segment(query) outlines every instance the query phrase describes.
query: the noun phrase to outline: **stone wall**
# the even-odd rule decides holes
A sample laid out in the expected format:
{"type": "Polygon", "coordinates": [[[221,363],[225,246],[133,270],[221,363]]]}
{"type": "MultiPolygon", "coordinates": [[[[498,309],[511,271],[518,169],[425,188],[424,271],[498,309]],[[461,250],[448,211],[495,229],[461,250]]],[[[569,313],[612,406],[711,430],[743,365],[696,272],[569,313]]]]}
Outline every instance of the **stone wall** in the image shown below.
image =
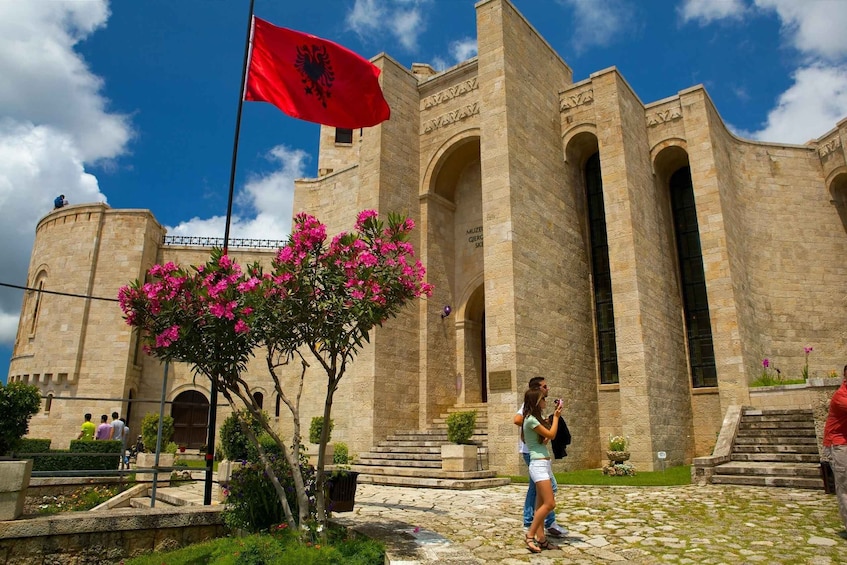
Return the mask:
{"type": "Polygon", "coordinates": [[[0,523],[0,562],[18,565],[65,564],[112,565],[124,559],[150,552],[168,551],[184,546],[221,537],[225,532],[221,516],[223,508],[219,506],[140,509],[123,509],[104,512],[77,512],[0,523]]]}

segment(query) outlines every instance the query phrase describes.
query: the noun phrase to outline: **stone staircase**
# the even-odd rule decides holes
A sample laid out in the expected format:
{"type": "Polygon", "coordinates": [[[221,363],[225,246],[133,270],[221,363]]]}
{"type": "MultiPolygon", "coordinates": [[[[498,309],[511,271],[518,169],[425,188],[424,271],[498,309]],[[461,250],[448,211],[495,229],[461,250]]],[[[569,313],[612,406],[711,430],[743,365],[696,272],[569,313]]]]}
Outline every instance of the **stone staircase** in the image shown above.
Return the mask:
{"type": "Polygon", "coordinates": [[[369,484],[462,490],[486,488],[508,484],[509,478],[498,478],[495,472],[488,469],[487,424],[487,410],[485,404],[473,404],[452,408],[435,420],[429,429],[421,431],[399,431],[389,436],[370,451],[360,454],[352,470],[359,472],[358,483],[369,484]],[[477,410],[476,425],[472,441],[477,445],[478,458],[477,471],[455,472],[441,471],[441,446],[448,443],[446,419],[450,412],[477,410]]]}
{"type": "Polygon", "coordinates": [[[743,410],[731,452],[730,461],[716,466],[710,481],[715,484],[727,484],[820,489],[824,487],[820,472],[820,460],[812,410],[761,410],[748,408],[743,410]]]}

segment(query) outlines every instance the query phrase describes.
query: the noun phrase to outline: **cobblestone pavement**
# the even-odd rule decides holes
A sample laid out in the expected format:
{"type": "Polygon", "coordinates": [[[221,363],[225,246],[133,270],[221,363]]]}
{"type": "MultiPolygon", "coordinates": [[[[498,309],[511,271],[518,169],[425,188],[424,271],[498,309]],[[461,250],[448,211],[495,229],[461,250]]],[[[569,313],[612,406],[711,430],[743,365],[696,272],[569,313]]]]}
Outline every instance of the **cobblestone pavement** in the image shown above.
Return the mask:
{"type": "Polygon", "coordinates": [[[583,564],[613,562],[628,563],[752,564],[756,563],[825,564],[847,563],[847,541],[837,514],[837,500],[821,491],[793,489],[712,485],[706,486],[642,487],[561,486],[557,498],[557,521],[571,531],[565,539],[555,540],[562,548],[531,555],[524,545],[521,512],[526,484],[516,484],[484,490],[462,491],[394,487],[359,484],[354,512],[335,515],[339,521],[387,541],[392,564],[421,563],[583,564]]]}

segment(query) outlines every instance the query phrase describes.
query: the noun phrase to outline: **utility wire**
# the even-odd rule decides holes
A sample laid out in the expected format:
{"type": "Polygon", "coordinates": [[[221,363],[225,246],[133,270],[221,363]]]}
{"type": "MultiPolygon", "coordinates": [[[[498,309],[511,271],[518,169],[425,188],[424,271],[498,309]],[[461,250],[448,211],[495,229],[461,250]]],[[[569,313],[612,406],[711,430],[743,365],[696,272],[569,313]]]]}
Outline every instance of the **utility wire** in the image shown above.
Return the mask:
{"type": "Polygon", "coordinates": [[[39,289],[0,282],[0,286],[5,287],[50,294],[73,297],[115,302],[120,301],[116,298],[110,298],[79,294],[39,289]]]}

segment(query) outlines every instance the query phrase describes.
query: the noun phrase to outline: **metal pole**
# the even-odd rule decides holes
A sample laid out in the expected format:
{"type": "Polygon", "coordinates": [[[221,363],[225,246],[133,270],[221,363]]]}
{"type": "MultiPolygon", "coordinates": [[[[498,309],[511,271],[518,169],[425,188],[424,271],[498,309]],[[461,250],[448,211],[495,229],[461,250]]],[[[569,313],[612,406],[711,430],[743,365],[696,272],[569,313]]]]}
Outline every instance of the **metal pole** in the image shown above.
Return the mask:
{"type": "MultiPolygon", "coordinates": [[[[249,57],[250,53],[250,43],[253,27],[253,20],[254,0],[250,0],[249,13],[245,43],[240,92],[234,138],[234,144],[231,165],[231,170],[223,249],[223,253],[227,254],[228,248],[232,209],[238,145],[249,57]]],[[[212,488],[215,442],[215,434],[218,390],[216,381],[213,377],[211,384],[207,442],[206,451],[206,467],[204,497],[204,505],[211,505],[212,497],[212,488]]]]}
{"type": "Polygon", "coordinates": [[[158,426],[156,447],[154,459],[153,479],[153,483],[151,495],[151,508],[155,507],[158,478],[158,474],[159,460],[161,448],[163,425],[164,407],[167,390],[167,381],[169,364],[166,360],[164,367],[162,390],[162,394],[160,406],[158,426]]]}

